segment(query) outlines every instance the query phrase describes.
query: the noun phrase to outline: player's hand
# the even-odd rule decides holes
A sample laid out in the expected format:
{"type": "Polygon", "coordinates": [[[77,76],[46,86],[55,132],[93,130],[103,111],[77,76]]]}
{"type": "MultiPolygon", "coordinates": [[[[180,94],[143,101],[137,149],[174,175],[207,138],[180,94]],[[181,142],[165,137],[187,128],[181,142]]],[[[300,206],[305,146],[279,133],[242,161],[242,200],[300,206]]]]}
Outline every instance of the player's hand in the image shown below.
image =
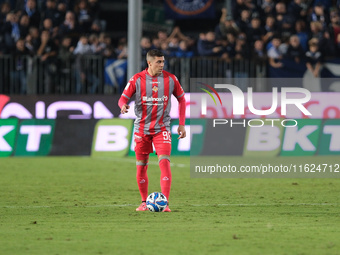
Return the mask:
{"type": "Polygon", "coordinates": [[[178,129],[177,131],[179,136],[178,139],[184,138],[186,137],[186,133],[185,126],[183,125],[179,125],[178,129]]]}
{"type": "Polygon", "coordinates": [[[127,113],[129,108],[130,108],[130,106],[126,104],[124,104],[121,109],[121,113],[123,114],[127,113]]]}

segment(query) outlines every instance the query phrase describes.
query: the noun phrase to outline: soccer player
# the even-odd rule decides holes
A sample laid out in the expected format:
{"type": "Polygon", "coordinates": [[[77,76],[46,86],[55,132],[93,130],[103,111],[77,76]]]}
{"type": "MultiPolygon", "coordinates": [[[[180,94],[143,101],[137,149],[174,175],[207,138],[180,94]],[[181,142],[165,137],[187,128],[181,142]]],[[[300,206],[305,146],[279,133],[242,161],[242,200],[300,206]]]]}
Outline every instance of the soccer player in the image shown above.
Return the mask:
{"type": "MultiPolygon", "coordinates": [[[[122,114],[127,113],[129,109],[128,100],[136,93],[135,106],[134,108],[136,117],[135,121],[134,134],[136,161],[137,172],[136,177],[142,201],[141,205],[135,211],[147,211],[146,202],[148,194],[148,178],[147,173],[149,154],[153,152],[152,144],[154,144],[161,172],[160,183],[162,193],[169,199],[172,178],[170,166],[171,140],[170,125],[171,95],[173,94],[177,99],[179,103],[179,126],[177,131],[179,135],[179,139],[186,137],[185,122],[185,112],[186,106],[184,92],[176,76],[164,70],[164,55],[160,50],[154,49],[147,52],[146,58],[148,66],[145,70],[134,75],[127,84],[118,102],[122,114]]],[[[164,212],[171,212],[168,205],[164,212]]]]}

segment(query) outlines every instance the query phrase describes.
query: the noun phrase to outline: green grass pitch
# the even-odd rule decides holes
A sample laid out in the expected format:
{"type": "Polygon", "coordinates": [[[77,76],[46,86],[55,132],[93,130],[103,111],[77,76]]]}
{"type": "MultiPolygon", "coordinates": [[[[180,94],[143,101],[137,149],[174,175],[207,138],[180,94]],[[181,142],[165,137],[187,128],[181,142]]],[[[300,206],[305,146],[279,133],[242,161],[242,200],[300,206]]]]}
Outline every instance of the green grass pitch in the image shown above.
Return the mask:
{"type": "MultiPolygon", "coordinates": [[[[135,177],[135,162],[133,158],[54,157],[26,158],[0,158],[0,254],[8,255],[19,254],[155,254],[307,254],[340,254],[340,179],[253,179],[194,179],[190,177],[188,157],[172,157],[172,170],[173,180],[170,201],[171,213],[136,212],[135,208],[141,203],[135,177]]],[[[159,180],[160,172],[155,158],[151,158],[149,168],[149,192],[160,191],[159,180]]],[[[319,157],[320,164],[330,159],[336,161],[340,157],[319,157]]],[[[297,158],[287,158],[287,162],[294,162],[297,158]]],[[[230,162],[241,159],[231,157],[230,162]]]]}

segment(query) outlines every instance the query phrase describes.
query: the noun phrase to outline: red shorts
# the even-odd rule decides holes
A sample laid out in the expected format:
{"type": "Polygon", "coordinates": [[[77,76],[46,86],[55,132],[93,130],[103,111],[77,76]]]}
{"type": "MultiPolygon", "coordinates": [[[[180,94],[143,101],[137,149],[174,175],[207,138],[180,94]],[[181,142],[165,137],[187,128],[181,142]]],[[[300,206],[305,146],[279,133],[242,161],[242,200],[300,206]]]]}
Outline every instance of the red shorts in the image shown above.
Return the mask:
{"type": "Polygon", "coordinates": [[[157,155],[169,155],[170,157],[171,151],[171,133],[167,131],[163,131],[153,135],[140,135],[136,133],[134,135],[135,146],[135,150],[136,154],[148,154],[153,152],[153,148],[152,144],[154,144],[155,150],[157,155]]]}

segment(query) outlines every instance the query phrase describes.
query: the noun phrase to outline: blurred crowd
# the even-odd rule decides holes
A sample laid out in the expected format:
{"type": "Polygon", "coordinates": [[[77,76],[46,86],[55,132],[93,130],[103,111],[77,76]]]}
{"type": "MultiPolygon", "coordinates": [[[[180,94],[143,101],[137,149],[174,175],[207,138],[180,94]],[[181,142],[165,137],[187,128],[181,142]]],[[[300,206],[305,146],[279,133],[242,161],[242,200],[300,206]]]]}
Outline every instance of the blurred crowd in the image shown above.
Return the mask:
{"type": "MultiPolygon", "coordinates": [[[[1,32],[0,41],[0,54],[28,54],[41,56],[44,58],[58,54],[58,48],[61,47],[65,48],[72,53],[78,47],[77,53],[84,53],[85,49],[81,46],[85,43],[83,36],[86,36],[87,40],[86,44],[90,45],[89,51],[91,51],[95,54],[112,54],[113,48],[110,37],[105,34],[105,23],[100,18],[100,10],[98,0],[19,0],[15,1],[2,1],[0,12],[0,28],[1,32]]],[[[61,50],[65,54],[65,49],[61,50]]]]}
{"type": "MultiPolygon", "coordinates": [[[[340,21],[339,14],[340,0],[234,0],[232,4],[232,10],[222,9],[218,24],[210,29],[196,34],[185,35],[178,26],[169,33],[161,30],[154,34],[146,34],[141,38],[140,45],[143,56],[149,50],[155,48],[161,49],[166,57],[192,58],[196,56],[217,57],[228,62],[237,60],[250,59],[256,61],[267,61],[272,68],[281,68],[283,59],[289,59],[299,63],[304,63],[308,69],[316,78],[319,74],[321,63],[325,58],[340,57],[340,21]]],[[[36,56],[48,67],[45,75],[47,83],[51,83],[51,74],[55,68],[63,68],[63,61],[73,57],[89,55],[96,55],[108,58],[123,59],[127,58],[127,41],[126,37],[121,38],[114,42],[105,30],[105,21],[100,19],[99,0],[0,0],[0,55],[13,55],[16,60],[14,69],[20,73],[10,74],[24,83],[24,64],[20,60],[20,56],[36,56]]],[[[78,61],[76,77],[79,91],[88,71],[78,61]]],[[[91,82],[95,91],[99,80],[93,78],[91,82]]]]}
{"type": "MultiPolygon", "coordinates": [[[[26,68],[27,62],[25,56],[39,57],[39,61],[45,66],[44,70],[44,79],[46,84],[45,93],[54,92],[53,80],[57,74],[57,70],[62,69],[71,58],[76,60],[76,67],[77,93],[80,92],[85,79],[91,79],[91,75],[86,75],[86,67],[80,56],[95,55],[111,58],[126,58],[126,39],[121,39],[117,47],[113,46],[112,39],[105,31],[106,21],[100,19],[100,9],[98,0],[14,0],[10,1],[1,1],[0,14],[0,55],[10,55],[14,56],[14,70],[11,74],[11,80],[13,84],[20,83],[21,90],[20,93],[25,93],[26,87],[26,68]]],[[[92,90],[95,90],[99,82],[97,77],[96,81],[91,81],[94,85],[92,90]]]]}
{"type": "Polygon", "coordinates": [[[285,0],[281,1],[269,0],[256,1],[250,0],[235,0],[232,10],[222,9],[219,24],[207,31],[203,31],[195,37],[189,37],[184,35],[177,26],[169,36],[161,30],[158,34],[142,38],[141,43],[142,51],[146,52],[149,48],[160,48],[166,56],[181,57],[204,56],[212,56],[221,58],[227,61],[247,59],[258,60],[267,60],[272,67],[279,68],[283,66],[281,60],[285,58],[293,60],[297,63],[304,62],[313,75],[317,76],[322,62],[324,58],[340,57],[340,22],[339,13],[340,1],[324,0],[285,0]]]}

